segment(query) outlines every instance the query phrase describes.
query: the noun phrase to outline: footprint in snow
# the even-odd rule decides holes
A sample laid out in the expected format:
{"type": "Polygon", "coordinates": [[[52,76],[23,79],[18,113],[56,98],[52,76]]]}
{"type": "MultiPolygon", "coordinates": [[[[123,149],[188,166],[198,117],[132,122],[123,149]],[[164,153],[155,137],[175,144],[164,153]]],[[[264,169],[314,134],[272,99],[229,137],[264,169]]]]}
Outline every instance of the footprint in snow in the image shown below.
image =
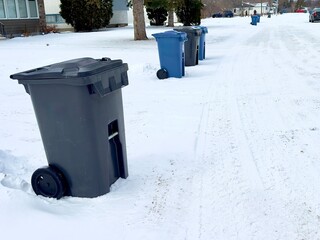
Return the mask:
{"type": "Polygon", "coordinates": [[[18,177],[7,175],[5,175],[3,179],[0,182],[4,187],[21,190],[25,192],[30,192],[31,188],[31,185],[24,180],[18,177]]]}

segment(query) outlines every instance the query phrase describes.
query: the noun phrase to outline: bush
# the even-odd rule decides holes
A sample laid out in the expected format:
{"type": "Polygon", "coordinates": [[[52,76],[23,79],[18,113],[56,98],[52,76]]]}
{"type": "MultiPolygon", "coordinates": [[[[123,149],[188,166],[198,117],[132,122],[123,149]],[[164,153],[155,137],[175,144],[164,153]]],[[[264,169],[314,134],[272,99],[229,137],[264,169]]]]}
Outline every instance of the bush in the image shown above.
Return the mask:
{"type": "Polygon", "coordinates": [[[74,27],[75,31],[91,31],[94,29],[105,27],[108,25],[113,14],[112,11],[112,0],[61,0],[60,9],[61,9],[60,14],[65,19],[66,23],[70,24],[74,27]]]}
{"type": "Polygon", "coordinates": [[[44,33],[46,34],[51,33],[59,33],[59,32],[56,27],[56,25],[46,25],[44,29],[44,33]]]}

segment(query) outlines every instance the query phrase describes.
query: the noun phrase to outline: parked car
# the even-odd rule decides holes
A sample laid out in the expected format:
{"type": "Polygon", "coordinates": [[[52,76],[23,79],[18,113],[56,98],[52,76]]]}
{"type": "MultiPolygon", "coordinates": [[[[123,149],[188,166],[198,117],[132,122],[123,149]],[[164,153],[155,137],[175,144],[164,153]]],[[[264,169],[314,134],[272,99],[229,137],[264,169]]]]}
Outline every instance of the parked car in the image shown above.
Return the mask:
{"type": "Polygon", "coordinates": [[[320,8],[315,8],[310,12],[309,17],[309,22],[311,22],[320,21],[320,8]]]}
{"type": "Polygon", "coordinates": [[[223,17],[229,17],[229,18],[234,16],[233,12],[230,10],[227,10],[223,11],[223,15],[222,13],[223,17]]]}
{"type": "Polygon", "coordinates": [[[214,13],[212,16],[214,18],[226,17],[229,18],[234,16],[233,12],[230,10],[224,10],[226,11],[214,13]]]}
{"type": "Polygon", "coordinates": [[[220,12],[216,12],[218,13],[214,13],[212,16],[212,18],[218,18],[222,17],[222,13],[220,12]]]}
{"type": "Polygon", "coordinates": [[[281,9],[280,12],[280,14],[282,14],[290,12],[288,9],[281,9]]]}
{"type": "Polygon", "coordinates": [[[297,13],[307,13],[308,11],[308,9],[306,8],[300,8],[295,11],[297,13]]]}

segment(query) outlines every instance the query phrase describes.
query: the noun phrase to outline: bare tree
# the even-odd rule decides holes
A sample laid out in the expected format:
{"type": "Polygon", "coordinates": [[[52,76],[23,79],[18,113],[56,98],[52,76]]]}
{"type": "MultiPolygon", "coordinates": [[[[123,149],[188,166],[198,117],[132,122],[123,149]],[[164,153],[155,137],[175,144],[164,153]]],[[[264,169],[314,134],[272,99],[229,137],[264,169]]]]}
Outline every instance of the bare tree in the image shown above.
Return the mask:
{"type": "Polygon", "coordinates": [[[148,39],[146,33],[145,23],[144,12],[144,0],[132,0],[133,13],[134,31],[134,40],[144,40],[148,39]]]}
{"type": "Polygon", "coordinates": [[[45,32],[46,28],[46,19],[45,14],[44,1],[42,0],[38,0],[39,14],[40,12],[39,17],[39,19],[40,31],[45,32]]]}
{"type": "Polygon", "coordinates": [[[305,0],[297,0],[296,4],[295,5],[295,10],[299,9],[300,8],[305,7],[305,0]]]}
{"type": "Polygon", "coordinates": [[[184,3],[184,0],[166,0],[167,7],[168,11],[168,26],[170,27],[174,27],[174,14],[176,7],[184,3]]]}
{"type": "Polygon", "coordinates": [[[168,27],[174,27],[174,9],[175,3],[174,5],[175,1],[173,0],[169,0],[168,2],[167,0],[168,17],[168,27]]]}
{"type": "Polygon", "coordinates": [[[169,10],[168,13],[168,26],[170,27],[174,27],[174,11],[173,10],[169,10]]]}

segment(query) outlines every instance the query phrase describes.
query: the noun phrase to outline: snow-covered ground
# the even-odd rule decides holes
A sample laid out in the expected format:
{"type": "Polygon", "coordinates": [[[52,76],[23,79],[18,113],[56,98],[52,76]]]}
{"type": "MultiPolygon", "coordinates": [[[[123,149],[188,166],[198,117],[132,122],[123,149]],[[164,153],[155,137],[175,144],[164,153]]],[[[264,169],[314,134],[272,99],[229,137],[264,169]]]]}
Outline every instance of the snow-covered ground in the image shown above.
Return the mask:
{"type": "Polygon", "coordinates": [[[129,27],[91,33],[69,33],[0,40],[0,80],[0,233],[1,239],[74,239],[181,240],[233,240],[276,240],[313,240],[320,239],[320,112],[320,38],[319,23],[308,23],[308,14],[285,14],[269,18],[263,17],[257,26],[249,25],[250,18],[216,19],[204,19],[201,24],[208,27],[209,32],[206,36],[206,59],[195,66],[186,68],[186,76],[180,79],[173,78],[162,80],[156,79],[156,72],[159,68],[157,44],[151,34],[165,31],[169,28],[147,27],[149,41],[133,41],[133,28],[129,27]],[[30,97],[25,92],[23,86],[8,78],[11,74],[46,65],[80,57],[121,59],[129,65],[129,85],[122,89],[124,105],[129,174],[128,179],[120,179],[113,185],[110,193],[93,199],[66,197],[59,200],[50,199],[35,195],[30,184],[30,177],[37,168],[44,166],[47,162],[30,97]]]}

